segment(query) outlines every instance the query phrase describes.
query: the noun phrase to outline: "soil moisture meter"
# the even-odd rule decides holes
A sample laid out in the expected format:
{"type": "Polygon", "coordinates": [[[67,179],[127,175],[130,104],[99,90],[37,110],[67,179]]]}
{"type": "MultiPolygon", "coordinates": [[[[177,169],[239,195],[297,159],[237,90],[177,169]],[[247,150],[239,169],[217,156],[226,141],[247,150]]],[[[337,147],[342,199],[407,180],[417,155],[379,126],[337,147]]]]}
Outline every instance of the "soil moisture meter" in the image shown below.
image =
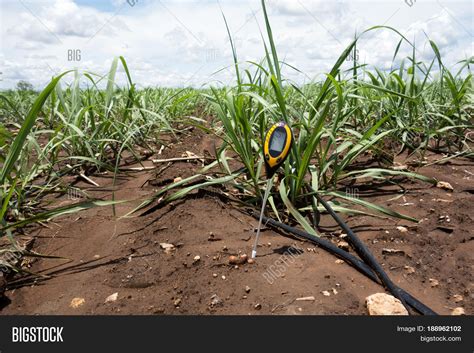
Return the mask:
{"type": "Polygon", "coordinates": [[[271,178],[276,171],[285,160],[289,153],[292,144],[293,138],[291,130],[289,126],[282,122],[280,122],[273,125],[269,130],[266,135],[263,148],[264,156],[267,178],[271,178]]]}
{"type": "Polygon", "coordinates": [[[290,128],[285,122],[280,122],[273,125],[268,131],[264,140],[263,152],[266,171],[266,175],[268,179],[261,210],[257,233],[252,253],[252,258],[256,258],[256,253],[261,226],[263,216],[265,207],[273,181],[273,175],[284,162],[288,155],[293,141],[293,136],[290,128]]]}

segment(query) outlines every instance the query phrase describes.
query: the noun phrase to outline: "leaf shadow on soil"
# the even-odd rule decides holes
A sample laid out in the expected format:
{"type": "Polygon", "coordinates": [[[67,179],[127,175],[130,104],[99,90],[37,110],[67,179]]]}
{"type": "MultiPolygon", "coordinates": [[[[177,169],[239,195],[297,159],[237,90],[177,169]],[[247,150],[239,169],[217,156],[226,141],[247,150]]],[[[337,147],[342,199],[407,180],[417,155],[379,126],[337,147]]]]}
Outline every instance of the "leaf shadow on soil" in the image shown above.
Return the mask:
{"type": "MultiPolygon", "coordinates": [[[[71,275],[96,269],[102,267],[118,264],[129,261],[129,256],[121,256],[104,262],[96,263],[104,258],[95,259],[65,267],[57,269],[59,267],[64,266],[64,264],[56,265],[35,273],[35,275],[32,275],[15,280],[7,284],[7,289],[11,290],[33,285],[43,285],[46,281],[63,276],[71,275]]],[[[135,255],[134,258],[141,258],[153,255],[154,254],[145,254],[141,255],[135,255]]],[[[71,260],[67,263],[73,262],[71,260]]],[[[1,302],[0,307],[1,309],[1,302]]]]}

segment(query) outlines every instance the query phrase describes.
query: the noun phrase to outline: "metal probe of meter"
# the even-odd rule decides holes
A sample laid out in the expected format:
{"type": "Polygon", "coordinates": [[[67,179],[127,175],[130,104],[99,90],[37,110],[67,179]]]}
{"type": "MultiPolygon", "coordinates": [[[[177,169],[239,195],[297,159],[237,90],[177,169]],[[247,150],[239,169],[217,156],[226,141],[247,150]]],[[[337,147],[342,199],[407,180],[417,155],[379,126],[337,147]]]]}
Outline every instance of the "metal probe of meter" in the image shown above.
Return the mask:
{"type": "Polygon", "coordinates": [[[290,128],[285,122],[280,122],[273,125],[266,134],[263,147],[263,151],[266,173],[267,178],[268,180],[263,200],[254,246],[252,252],[252,258],[256,257],[258,241],[265,207],[273,181],[273,175],[284,162],[288,155],[293,141],[293,136],[290,128]]]}

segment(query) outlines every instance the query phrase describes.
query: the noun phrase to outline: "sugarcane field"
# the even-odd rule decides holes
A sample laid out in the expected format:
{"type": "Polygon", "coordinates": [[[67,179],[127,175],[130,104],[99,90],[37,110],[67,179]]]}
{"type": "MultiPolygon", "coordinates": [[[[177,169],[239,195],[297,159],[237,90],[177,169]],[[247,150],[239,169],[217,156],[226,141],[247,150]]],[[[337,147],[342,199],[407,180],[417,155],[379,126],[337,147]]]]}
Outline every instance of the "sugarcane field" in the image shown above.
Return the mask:
{"type": "Polygon", "coordinates": [[[0,315],[148,315],[264,315],[372,316],[383,315],[474,315],[474,151],[473,22],[471,2],[428,1],[342,2],[270,0],[233,2],[113,1],[2,1],[2,37],[0,97],[0,315]]]}

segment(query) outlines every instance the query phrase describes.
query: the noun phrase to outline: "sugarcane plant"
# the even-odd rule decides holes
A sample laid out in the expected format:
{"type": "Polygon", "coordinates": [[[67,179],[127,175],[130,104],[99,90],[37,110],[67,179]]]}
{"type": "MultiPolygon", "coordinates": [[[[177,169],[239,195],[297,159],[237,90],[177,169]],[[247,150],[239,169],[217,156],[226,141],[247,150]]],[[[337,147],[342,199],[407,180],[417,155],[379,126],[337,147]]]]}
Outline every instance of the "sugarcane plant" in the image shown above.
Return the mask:
{"type": "Polygon", "coordinates": [[[320,194],[332,197],[330,204],[335,211],[395,217],[411,221],[418,221],[412,217],[339,191],[345,185],[350,185],[362,178],[394,181],[395,177],[416,179],[433,184],[435,180],[411,171],[393,168],[393,159],[387,158],[377,167],[355,168],[356,162],[366,155],[376,156],[386,149],[385,142],[398,141],[401,149],[410,148],[412,152],[425,151],[434,142],[457,143],[457,155],[472,156],[467,131],[473,127],[471,102],[467,99],[472,89],[471,58],[463,62],[460,71],[454,76],[445,68],[435,43],[430,41],[436,58],[427,66],[416,60],[416,47],[393,27],[375,26],[356,36],[339,57],[323,82],[300,86],[284,78],[282,70],[291,66],[279,60],[265,1],[261,0],[267,39],[262,35],[264,58],[261,62],[252,62],[240,63],[227,21],[223,15],[232,51],[236,83],[233,87],[213,88],[204,94],[218,122],[214,127],[214,133],[223,141],[217,153],[218,163],[224,176],[216,177],[207,176],[208,180],[203,184],[196,183],[198,175],[168,186],[142,203],[137,209],[141,209],[158,199],[162,205],[183,196],[195,189],[227,182],[229,189],[239,190],[240,201],[251,206],[260,204],[264,191],[262,148],[265,131],[273,123],[283,121],[290,126],[296,137],[288,158],[279,177],[278,192],[269,196],[269,202],[276,217],[281,220],[289,213],[308,233],[317,234],[314,225],[307,220],[310,215],[323,209],[309,190],[317,190],[320,194]],[[399,69],[385,73],[377,69],[373,70],[356,62],[350,70],[344,71],[341,66],[351,54],[366,33],[372,31],[391,31],[400,37],[394,56],[394,63],[402,44],[412,47],[412,56],[408,58],[411,65],[406,69],[402,59],[399,69]],[[228,159],[236,159],[242,166],[237,170],[230,170],[228,159]],[[431,73],[436,61],[441,78],[433,79],[431,73]],[[188,185],[192,185],[166,197],[160,198],[172,189],[188,185]],[[429,119],[434,116],[440,119],[429,119]]]}

